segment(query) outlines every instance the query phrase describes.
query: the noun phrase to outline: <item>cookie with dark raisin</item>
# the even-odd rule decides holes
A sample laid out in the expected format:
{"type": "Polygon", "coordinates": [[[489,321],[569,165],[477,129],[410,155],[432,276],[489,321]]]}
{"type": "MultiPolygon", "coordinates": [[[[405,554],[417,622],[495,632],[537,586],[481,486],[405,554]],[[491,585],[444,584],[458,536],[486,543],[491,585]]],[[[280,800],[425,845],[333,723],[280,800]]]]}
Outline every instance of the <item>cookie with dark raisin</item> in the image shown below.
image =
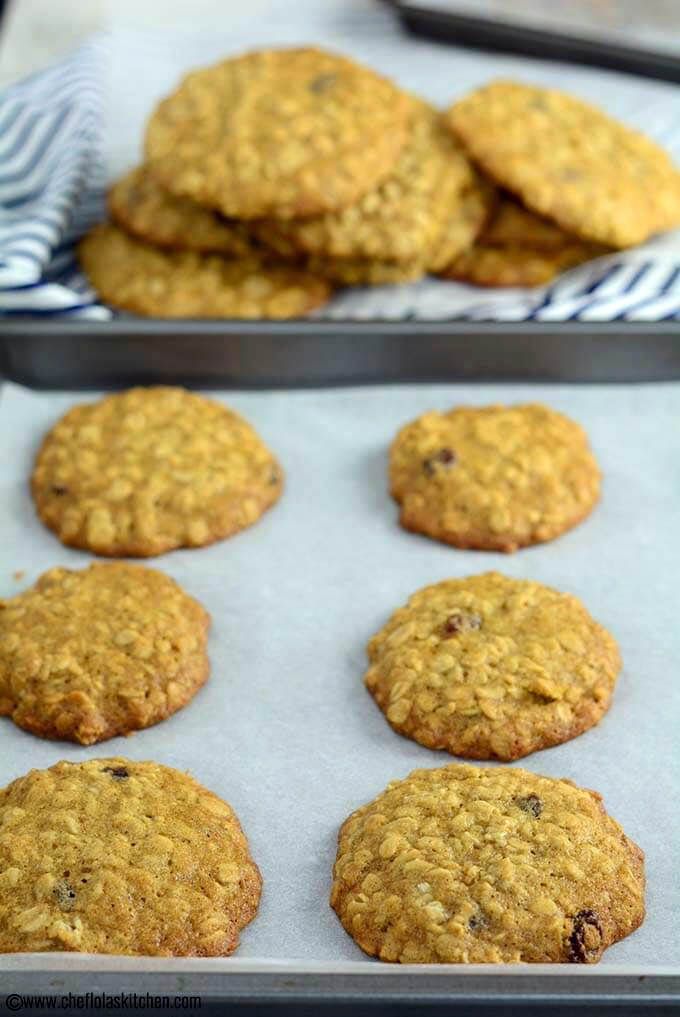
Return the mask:
{"type": "Polygon", "coordinates": [[[403,527],[458,547],[507,551],[553,539],[581,522],[592,510],[600,495],[600,471],[583,429],[575,421],[539,403],[512,406],[460,407],[444,413],[429,412],[403,427],[391,445],[389,469],[390,490],[400,507],[400,521],[403,527]]]}
{"type": "MultiPolygon", "coordinates": [[[[596,724],[609,707],[621,663],[617,643],[576,598],[532,581],[511,579],[495,572],[446,581],[418,590],[368,643],[369,666],[364,682],[395,731],[426,746],[468,758],[514,760],[532,752],[570,740],[596,724]]],[[[539,807],[531,798],[519,804],[528,811],[539,807]]]]}
{"type": "Polygon", "coordinates": [[[47,770],[32,770],[0,791],[0,953],[58,951],[155,956],[227,956],[237,947],[241,930],[256,916],[262,882],[238,819],[230,806],[187,774],[156,763],[114,758],[75,763],[62,761],[47,770]]]}
{"type": "Polygon", "coordinates": [[[600,794],[563,780],[540,776],[520,769],[484,768],[455,764],[443,768],[413,771],[406,779],[392,782],[376,799],[354,812],[341,827],[330,902],[346,930],[363,951],[384,961],[408,963],[596,963],[608,946],[632,933],[644,920],[644,854],[605,811],[600,794]]]}

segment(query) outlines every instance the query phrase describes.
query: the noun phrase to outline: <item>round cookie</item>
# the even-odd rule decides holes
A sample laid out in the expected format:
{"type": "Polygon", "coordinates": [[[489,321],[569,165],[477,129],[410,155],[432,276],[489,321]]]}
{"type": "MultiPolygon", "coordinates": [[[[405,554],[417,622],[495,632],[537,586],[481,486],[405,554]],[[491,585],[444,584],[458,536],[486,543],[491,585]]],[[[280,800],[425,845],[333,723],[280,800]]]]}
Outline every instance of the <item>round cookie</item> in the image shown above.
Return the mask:
{"type": "Polygon", "coordinates": [[[164,573],[137,565],[111,563],[92,565],[81,572],[57,567],[42,575],[34,587],[13,598],[0,601],[0,715],[9,715],[17,725],[37,735],[89,744],[151,726],[185,706],[208,678],[209,666],[206,649],[209,614],[164,573]]]}
{"type": "Polygon", "coordinates": [[[354,205],[316,217],[287,220],[264,220],[253,225],[257,237],[278,252],[290,256],[292,251],[316,255],[323,259],[346,259],[405,264],[423,260],[439,231],[447,211],[459,198],[462,188],[472,180],[473,172],[469,162],[442,122],[441,113],[420,101],[414,103],[415,110],[413,126],[409,140],[402,150],[393,172],[376,188],[368,192],[354,205]]]}
{"type": "Polygon", "coordinates": [[[254,248],[244,224],[228,220],[186,198],[179,198],[162,189],[143,165],[126,174],[111,187],[108,193],[108,210],[114,222],[128,233],[152,245],[172,249],[220,253],[233,256],[253,255],[254,248]]]}
{"type": "Polygon", "coordinates": [[[84,548],[100,555],[150,557],[180,547],[200,547],[231,535],[252,524],[281,496],[283,472],[273,455],[246,421],[222,404],[177,387],[137,388],[105,397],[95,403],[78,405],[66,413],[47,435],[38,454],[32,477],[32,493],[40,519],[67,545],[84,548]]]}
{"type": "Polygon", "coordinates": [[[649,139],[614,120],[595,107],[559,91],[507,81],[497,81],[476,90],[452,106],[448,113],[448,122],[475,161],[497,183],[518,196],[527,207],[555,221],[567,231],[610,247],[623,248],[644,242],[650,235],[680,225],[680,174],[665,151],[649,139]]]}
{"type": "Polygon", "coordinates": [[[578,524],[589,514],[600,497],[600,471],[582,427],[567,417],[538,403],[511,406],[461,407],[445,413],[429,412],[404,427],[393,442],[390,453],[390,490],[400,507],[401,526],[458,547],[512,552],[520,547],[551,540],[578,524]]]}
{"type": "Polygon", "coordinates": [[[269,216],[283,218],[312,215],[351,205],[390,173],[407,138],[412,100],[388,80],[349,59],[314,48],[258,50],[187,75],[174,93],[158,105],[148,124],[145,149],[150,170],[165,189],[237,218],[250,219],[269,216]]]}
{"type": "Polygon", "coordinates": [[[375,800],[352,813],[340,830],[331,901],[343,925],[362,950],[385,961],[409,963],[596,963],[608,946],[632,933],[644,920],[644,855],[605,810],[600,795],[564,780],[540,776],[520,769],[484,768],[455,764],[439,769],[414,771],[406,779],[392,782],[375,800]]]}
{"type": "Polygon", "coordinates": [[[489,573],[444,581],[417,591],[368,644],[369,667],[364,681],[394,730],[430,748],[469,758],[515,760],[532,752],[570,740],[597,723],[609,707],[621,662],[616,640],[592,618],[578,599],[532,581],[511,579],[497,573],[489,573]]]}
{"type": "Polygon", "coordinates": [[[130,236],[114,225],[102,224],[93,228],[79,244],[78,255],[82,268],[102,300],[113,307],[138,314],[162,318],[284,319],[301,317],[326,302],[330,295],[330,287],[326,281],[294,266],[264,264],[254,257],[228,259],[216,254],[202,254],[192,251],[169,251],[150,246],[130,236]]]}
{"type": "Polygon", "coordinates": [[[236,815],[229,805],[184,773],[156,763],[110,758],[78,763],[60,762],[46,770],[32,770],[0,791],[0,947],[1,953],[60,951],[156,956],[227,956],[237,947],[240,931],[255,917],[260,899],[261,878],[236,815]]]}

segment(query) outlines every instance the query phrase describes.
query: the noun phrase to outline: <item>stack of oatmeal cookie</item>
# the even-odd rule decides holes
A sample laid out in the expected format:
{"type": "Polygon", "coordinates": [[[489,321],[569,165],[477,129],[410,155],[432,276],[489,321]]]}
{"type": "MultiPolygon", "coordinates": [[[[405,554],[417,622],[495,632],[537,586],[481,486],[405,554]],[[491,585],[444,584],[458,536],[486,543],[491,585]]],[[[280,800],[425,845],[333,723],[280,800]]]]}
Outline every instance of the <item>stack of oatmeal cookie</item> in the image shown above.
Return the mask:
{"type": "Polygon", "coordinates": [[[102,298],[117,308],[163,317],[298,318],[326,302],[335,285],[371,285],[412,281],[428,273],[482,285],[539,285],[567,268],[612,249],[639,243],[654,233],[680,224],[680,176],[663,150],[582,102],[554,91],[502,82],[481,88],[443,113],[350,59],[313,48],[256,51],[192,73],[152,113],[145,137],[145,163],[114,184],[108,197],[112,223],[96,227],[81,243],[81,263],[102,298]]]}

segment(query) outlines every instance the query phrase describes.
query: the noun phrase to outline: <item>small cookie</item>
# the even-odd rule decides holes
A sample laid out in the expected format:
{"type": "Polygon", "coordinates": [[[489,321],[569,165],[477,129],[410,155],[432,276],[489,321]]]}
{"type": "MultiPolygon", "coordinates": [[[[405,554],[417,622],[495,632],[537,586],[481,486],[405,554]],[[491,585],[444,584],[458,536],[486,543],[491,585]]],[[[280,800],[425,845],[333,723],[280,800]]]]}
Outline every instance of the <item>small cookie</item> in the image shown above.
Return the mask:
{"type": "Polygon", "coordinates": [[[394,730],[430,748],[441,749],[466,758],[514,760],[541,749],[568,741],[597,723],[608,709],[621,663],[616,641],[590,615],[578,599],[531,581],[510,579],[495,572],[449,580],[419,590],[392,617],[368,645],[369,668],[364,681],[394,730]]]}
{"type": "Polygon", "coordinates": [[[518,548],[553,539],[586,519],[599,498],[601,474],[582,427],[567,417],[538,403],[511,406],[461,407],[445,413],[429,412],[404,427],[395,438],[390,451],[390,490],[401,507],[400,522],[405,528],[459,547],[510,552],[518,548]]]}
{"type": "Polygon", "coordinates": [[[443,123],[439,112],[426,104],[415,101],[414,123],[409,140],[402,150],[393,172],[375,189],[364,195],[357,204],[322,216],[282,221],[266,220],[252,225],[258,239],[286,257],[298,252],[316,255],[323,259],[360,259],[366,262],[396,262],[404,265],[423,261],[440,229],[446,212],[474,176],[470,164],[443,123]]]}
{"type": "Polygon", "coordinates": [[[187,75],[174,93],[158,105],[148,124],[145,149],[148,166],[163,188],[236,218],[249,219],[271,216],[281,218],[313,215],[354,204],[390,173],[407,138],[412,105],[410,98],[384,77],[346,58],[314,48],[254,51],[187,75]]]}
{"type": "Polygon", "coordinates": [[[632,933],[644,921],[644,854],[604,809],[600,795],[568,781],[541,776],[522,770],[453,764],[439,769],[414,771],[405,779],[392,782],[375,800],[354,812],[341,827],[330,902],[348,933],[363,951],[384,961],[410,963],[596,963],[607,947],[632,933]]]}
{"type": "Polygon", "coordinates": [[[597,245],[577,241],[557,251],[541,251],[518,245],[500,247],[477,243],[461,254],[440,274],[443,278],[486,287],[534,287],[547,284],[560,274],[580,264],[602,255],[605,251],[597,245]]]}
{"type": "Polygon", "coordinates": [[[126,174],[111,187],[108,194],[108,207],[112,220],[126,232],[151,245],[171,249],[218,253],[233,256],[253,255],[254,248],[244,223],[229,220],[185,198],[178,198],[163,190],[143,165],[126,174]]]}
{"type": "Polygon", "coordinates": [[[105,397],[95,403],[79,405],[67,412],[47,435],[38,454],[32,477],[32,491],[39,517],[65,544],[109,556],[151,557],[179,547],[200,547],[231,535],[252,524],[281,496],[283,472],[270,451],[246,421],[222,404],[178,387],[137,388],[105,397]]]}
{"type": "Polygon", "coordinates": [[[216,254],[202,254],[191,251],[164,251],[135,239],[113,225],[103,223],[93,228],[79,244],[78,255],[82,268],[102,300],[113,307],[139,314],[162,318],[284,319],[301,317],[326,302],[331,294],[328,282],[293,266],[264,264],[255,257],[228,259],[216,254]]]}
{"type": "Polygon", "coordinates": [[[476,90],[452,106],[448,113],[448,122],[475,161],[496,183],[517,195],[528,208],[555,221],[567,231],[604,245],[622,249],[645,241],[650,235],[680,225],[680,174],[665,151],[643,135],[632,130],[587,103],[559,91],[507,81],[497,81],[476,90]]]}
{"type": "Polygon", "coordinates": [[[261,878],[236,815],[229,805],[186,774],[153,762],[139,762],[117,757],[74,763],[62,761],[46,770],[32,770],[0,791],[0,953],[59,951],[154,956],[227,956],[237,948],[240,931],[255,917],[260,899],[261,878]]]}
{"type": "Polygon", "coordinates": [[[57,567],[42,575],[34,587],[10,599],[0,601],[0,715],[9,715],[18,726],[42,737],[65,739],[87,745],[154,725],[187,704],[208,678],[209,666],[206,649],[209,614],[164,573],[137,565],[112,563],[92,565],[81,572],[57,567]]]}

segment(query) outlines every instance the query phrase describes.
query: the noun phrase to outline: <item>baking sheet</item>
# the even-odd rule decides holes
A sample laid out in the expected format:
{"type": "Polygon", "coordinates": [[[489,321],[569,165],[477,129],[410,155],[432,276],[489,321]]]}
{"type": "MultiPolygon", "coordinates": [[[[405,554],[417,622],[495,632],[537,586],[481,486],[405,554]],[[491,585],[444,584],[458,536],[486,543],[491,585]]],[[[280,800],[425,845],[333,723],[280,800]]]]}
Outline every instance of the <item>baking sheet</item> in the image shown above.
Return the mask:
{"type": "MultiPolygon", "coordinates": [[[[147,563],[167,571],[211,610],[211,679],[186,709],[154,728],[88,748],[38,739],[1,719],[0,784],[62,758],[77,760],[119,754],[185,768],[232,804],[240,816],[265,881],[260,913],[242,937],[239,960],[370,963],[345,933],[327,903],[337,828],[349,812],[416,767],[445,765],[452,757],[425,749],[393,733],[362,685],[365,642],[413,591],[430,582],[494,568],[516,577],[529,577],[577,594],[619,640],[625,664],[612,707],[599,726],[568,744],[532,755],[518,764],[542,774],[569,777],[604,794],[609,811],[647,852],[648,916],[643,928],[607,952],[599,970],[680,965],[680,889],[674,867],[680,845],[678,807],[680,690],[675,677],[680,649],[677,586],[680,564],[677,528],[679,502],[680,384],[648,386],[427,386],[325,391],[216,394],[248,417],[279,456],[287,472],[287,489],[280,503],[251,530],[207,549],[175,552],[147,563]],[[577,418],[587,429],[605,474],[602,503],[588,521],[556,542],[510,555],[458,551],[400,530],[386,488],[386,448],[397,427],[430,407],[540,400],[577,418]]],[[[17,594],[51,566],[85,567],[92,556],[65,548],[36,520],[26,484],[42,433],[83,394],[36,394],[7,383],[0,393],[1,468],[0,473],[0,597],[17,594]]],[[[0,970],[16,967],[16,957],[0,957],[0,970]]]]}

